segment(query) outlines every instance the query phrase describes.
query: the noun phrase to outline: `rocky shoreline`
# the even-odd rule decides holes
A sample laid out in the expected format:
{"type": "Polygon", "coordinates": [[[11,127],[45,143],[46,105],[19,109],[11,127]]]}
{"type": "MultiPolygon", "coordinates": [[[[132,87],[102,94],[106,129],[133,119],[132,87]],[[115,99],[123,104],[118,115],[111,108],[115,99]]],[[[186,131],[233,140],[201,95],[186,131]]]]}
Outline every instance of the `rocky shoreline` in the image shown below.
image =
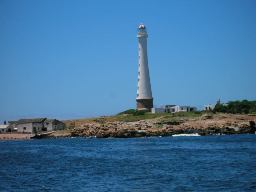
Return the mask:
{"type": "Polygon", "coordinates": [[[103,117],[88,119],[69,120],[65,121],[66,129],[52,132],[45,132],[37,135],[17,133],[0,134],[0,140],[18,140],[52,138],[77,137],[98,138],[122,138],[143,137],[166,136],[170,136],[178,134],[197,134],[201,136],[214,135],[246,134],[256,134],[256,115],[240,115],[217,113],[219,114],[207,113],[191,114],[185,113],[183,114],[172,114],[154,115],[150,114],[147,116],[141,116],[123,115],[107,117],[103,117]]]}
{"type": "Polygon", "coordinates": [[[161,136],[171,136],[175,134],[186,134],[197,133],[202,136],[208,135],[239,134],[256,134],[256,128],[255,124],[256,120],[256,116],[244,115],[222,114],[204,114],[197,117],[166,117],[166,116],[149,119],[128,122],[122,121],[116,121],[115,119],[106,117],[84,120],[77,120],[69,121],[65,122],[68,128],[67,130],[63,131],[58,131],[47,135],[47,138],[52,137],[56,138],[61,137],[89,137],[106,138],[110,137],[119,138],[144,137],[161,136]]]}

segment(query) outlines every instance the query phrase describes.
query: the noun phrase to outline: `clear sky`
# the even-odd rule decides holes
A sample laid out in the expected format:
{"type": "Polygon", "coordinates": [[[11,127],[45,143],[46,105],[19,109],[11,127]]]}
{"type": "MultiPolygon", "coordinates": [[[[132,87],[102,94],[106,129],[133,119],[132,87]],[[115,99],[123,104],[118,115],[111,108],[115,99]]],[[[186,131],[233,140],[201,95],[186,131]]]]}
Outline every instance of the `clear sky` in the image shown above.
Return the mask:
{"type": "Polygon", "coordinates": [[[171,104],[190,105],[201,107],[205,104],[215,103],[219,98],[224,102],[231,100],[243,99],[256,100],[256,0],[178,0],[174,1],[168,0],[141,1],[133,0],[107,0],[75,0],[0,0],[0,121],[34,117],[45,117],[66,119],[115,114],[123,110],[135,107],[135,102],[137,85],[138,49],[136,34],[138,24],[143,23],[147,26],[149,35],[148,42],[148,54],[152,88],[155,105],[171,104]]]}

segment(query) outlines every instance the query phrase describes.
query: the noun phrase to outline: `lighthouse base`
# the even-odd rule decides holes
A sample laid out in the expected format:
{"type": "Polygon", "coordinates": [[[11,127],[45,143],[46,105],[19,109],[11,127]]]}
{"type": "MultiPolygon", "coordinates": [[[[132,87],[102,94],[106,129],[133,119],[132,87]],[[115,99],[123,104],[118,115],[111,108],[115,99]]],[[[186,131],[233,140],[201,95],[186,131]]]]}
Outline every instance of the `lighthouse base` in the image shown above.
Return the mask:
{"type": "Polygon", "coordinates": [[[137,105],[137,110],[146,110],[151,111],[151,108],[153,108],[153,98],[151,99],[136,99],[137,105]]]}

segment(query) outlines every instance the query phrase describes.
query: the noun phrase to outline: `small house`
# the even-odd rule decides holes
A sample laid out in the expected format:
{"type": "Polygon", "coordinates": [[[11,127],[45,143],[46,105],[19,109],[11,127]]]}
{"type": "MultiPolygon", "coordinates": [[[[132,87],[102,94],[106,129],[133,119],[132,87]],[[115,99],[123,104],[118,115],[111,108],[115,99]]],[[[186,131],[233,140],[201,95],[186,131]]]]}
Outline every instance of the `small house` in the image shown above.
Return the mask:
{"type": "Polygon", "coordinates": [[[21,133],[35,133],[42,132],[44,127],[44,121],[47,119],[45,118],[36,118],[32,119],[21,119],[17,121],[16,122],[17,131],[21,133]]]}
{"type": "Polygon", "coordinates": [[[198,109],[195,107],[187,106],[171,105],[165,105],[165,106],[157,108],[152,108],[151,111],[153,113],[171,113],[184,112],[188,112],[195,111],[198,109]]]}
{"type": "Polygon", "coordinates": [[[47,131],[63,130],[65,128],[65,124],[62,122],[56,119],[46,119],[44,122],[44,130],[47,131]]]}
{"type": "Polygon", "coordinates": [[[169,113],[184,112],[189,112],[198,110],[196,108],[196,107],[187,106],[171,105],[166,105],[165,107],[165,111],[169,113]]]}
{"type": "Polygon", "coordinates": [[[8,125],[4,124],[5,125],[0,125],[0,133],[4,133],[8,132],[8,125]]]}
{"type": "Polygon", "coordinates": [[[165,108],[160,108],[162,107],[158,108],[154,107],[155,108],[151,108],[151,113],[155,114],[156,113],[164,113],[165,112],[165,108]]]}
{"type": "Polygon", "coordinates": [[[187,112],[196,111],[196,107],[186,106],[179,106],[179,112],[187,112]]]}
{"type": "Polygon", "coordinates": [[[51,131],[60,130],[64,129],[65,125],[64,123],[56,119],[39,118],[36,118],[32,119],[21,119],[17,121],[13,122],[12,121],[12,126],[16,128],[18,133],[33,133],[35,134],[43,132],[51,131]]]}

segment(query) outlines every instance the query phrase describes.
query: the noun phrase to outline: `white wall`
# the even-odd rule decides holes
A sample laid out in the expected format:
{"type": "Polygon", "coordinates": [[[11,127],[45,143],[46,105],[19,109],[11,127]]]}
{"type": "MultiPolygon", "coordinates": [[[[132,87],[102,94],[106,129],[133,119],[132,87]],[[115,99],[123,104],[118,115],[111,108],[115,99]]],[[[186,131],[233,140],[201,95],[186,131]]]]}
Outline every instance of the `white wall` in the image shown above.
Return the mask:
{"type": "Polygon", "coordinates": [[[163,108],[152,108],[151,111],[153,113],[164,113],[165,111],[165,109],[163,108]]]}
{"type": "Polygon", "coordinates": [[[16,127],[18,128],[18,132],[23,133],[32,133],[32,123],[26,123],[22,124],[17,124],[16,127]]]}
{"type": "Polygon", "coordinates": [[[41,132],[43,127],[43,123],[24,123],[22,124],[17,124],[18,132],[23,133],[34,133],[33,130],[34,132],[34,128],[35,128],[37,132],[41,132]]]}

